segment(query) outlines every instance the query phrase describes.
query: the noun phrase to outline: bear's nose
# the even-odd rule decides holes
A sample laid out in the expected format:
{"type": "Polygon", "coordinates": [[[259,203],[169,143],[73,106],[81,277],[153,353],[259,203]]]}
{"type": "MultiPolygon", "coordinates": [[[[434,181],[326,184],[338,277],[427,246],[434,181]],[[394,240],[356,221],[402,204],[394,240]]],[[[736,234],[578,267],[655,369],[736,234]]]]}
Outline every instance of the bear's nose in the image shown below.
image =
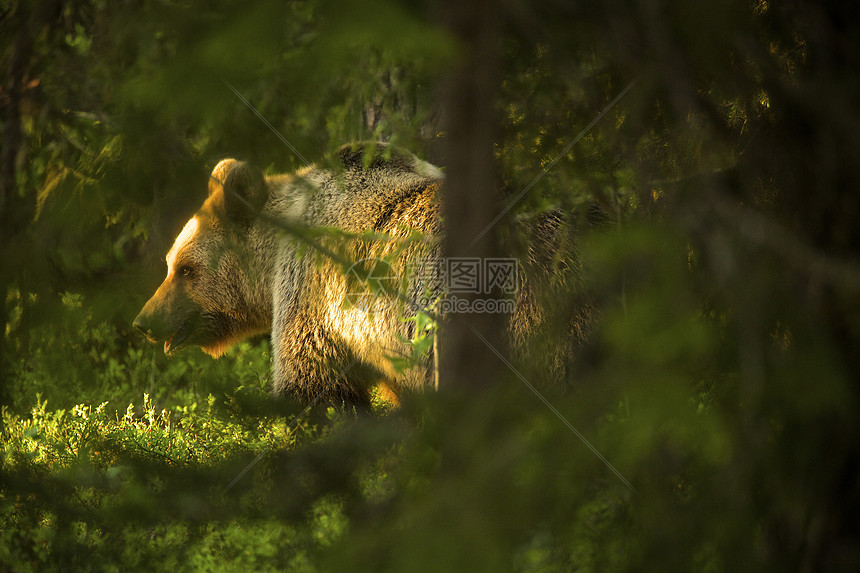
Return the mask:
{"type": "Polygon", "coordinates": [[[141,315],[138,315],[132,323],[133,327],[137,329],[143,333],[148,335],[150,333],[151,329],[148,324],[141,315]]]}

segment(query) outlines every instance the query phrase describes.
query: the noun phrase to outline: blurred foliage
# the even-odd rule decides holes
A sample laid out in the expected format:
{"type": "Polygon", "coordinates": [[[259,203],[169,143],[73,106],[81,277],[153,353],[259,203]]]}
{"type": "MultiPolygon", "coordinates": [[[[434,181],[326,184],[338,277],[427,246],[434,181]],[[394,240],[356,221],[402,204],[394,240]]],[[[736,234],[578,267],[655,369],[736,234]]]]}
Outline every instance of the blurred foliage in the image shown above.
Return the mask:
{"type": "Polygon", "coordinates": [[[217,362],[191,351],[169,361],[128,329],[132,318],[163,276],[163,253],[204,194],[208,171],[223,156],[244,158],[272,172],[293,170],[352,140],[388,139],[434,162],[445,144],[436,90],[464,47],[435,23],[441,6],[392,0],[279,2],[132,0],[0,0],[0,249],[2,420],[0,563],[5,571],[139,568],[415,571],[769,570],[844,571],[860,567],[855,518],[859,511],[857,350],[860,346],[860,190],[858,83],[860,20],[852,3],[768,0],[505,2],[498,9],[502,79],[494,105],[499,117],[496,154],[509,212],[498,231],[557,207],[576,220],[582,279],[553,292],[549,316],[565,321],[585,299],[599,310],[589,344],[576,356],[574,392],[549,395],[550,409],[522,383],[545,370],[549,357],[533,357],[486,393],[461,389],[404,398],[402,408],[370,418],[318,407],[305,418],[294,405],[265,398],[269,361],[266,342],[245,343],[217,362]],[[614,224],[589,230],[583,206],[598,204],[614,224]],[[124,408],[146,392],[143,405],[124,408]]]}

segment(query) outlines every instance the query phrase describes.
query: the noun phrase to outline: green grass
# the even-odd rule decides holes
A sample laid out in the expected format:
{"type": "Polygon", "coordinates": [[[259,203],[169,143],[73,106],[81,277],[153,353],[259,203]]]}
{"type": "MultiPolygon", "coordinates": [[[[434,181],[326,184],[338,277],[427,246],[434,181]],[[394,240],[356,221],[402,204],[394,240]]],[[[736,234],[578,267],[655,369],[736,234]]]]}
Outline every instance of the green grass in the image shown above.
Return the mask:
{"type": "Polygon", "coordinates": [[[29,414],[19,415],[3,410],[2,469],[7,482],[0,492],[0,560],[8,570],[57,570],[70,566],[96,570],[116,570],[155,564],[202,570],[310,570],[307,550],[332,541],[343,529],[335,501],[315,507],[302,527],[289,526],[271,518],[254,518],[254,480],[266,480],[267,451],[291,451],[299,441],[316,441],[324,432],[307,421],[275,416],[247,417],[230,410],[230,401],[218,405],[211,394],[203,404],[193,402],[170,409],[157,409],[147,394],[140,403],[128,405],[123,415],[103,403],[97,406],[79,404],[70,409],[52,409],[40,398],[29,414]],[[243,461],[249,463],[260,454],[265,454],[245,477],[252,487],[232,487],[249,518],[222,519],[237,500],[225,503],[232,468],[236,478],[243,461]],[[193,482],[196,475],[208,474],[211,468],[216,473],[200,479],[198,490],[193,482]],[[220,518],[201,521],[211,510],[220,518]],[[179,484],[172,493],[165,490],[179,484]]]}

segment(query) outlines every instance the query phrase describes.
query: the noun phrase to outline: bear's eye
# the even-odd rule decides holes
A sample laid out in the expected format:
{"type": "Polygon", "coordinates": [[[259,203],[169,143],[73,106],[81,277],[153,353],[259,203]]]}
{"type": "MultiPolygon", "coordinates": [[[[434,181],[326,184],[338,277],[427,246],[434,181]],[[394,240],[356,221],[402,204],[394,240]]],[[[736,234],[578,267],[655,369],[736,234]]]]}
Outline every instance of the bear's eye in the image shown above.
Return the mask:
{"type": "Polygon", "coordinates": [[[189,265],[184,265],[180,267],[179,272],[180,275],[185,277],[189,277],[193,275],[193,268],[189,265]]]}

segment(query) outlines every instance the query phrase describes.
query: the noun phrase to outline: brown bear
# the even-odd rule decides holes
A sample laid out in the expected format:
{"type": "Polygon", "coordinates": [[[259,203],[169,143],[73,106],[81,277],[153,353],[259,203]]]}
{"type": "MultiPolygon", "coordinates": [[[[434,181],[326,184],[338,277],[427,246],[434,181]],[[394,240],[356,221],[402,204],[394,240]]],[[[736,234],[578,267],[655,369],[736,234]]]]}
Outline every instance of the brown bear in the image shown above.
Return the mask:
{"type": "MultiPolygon", "coordinates": [[[[310,167],[293,174],[269,176],[243,162],[226,158],[215,167],[209,181],[209,195],[198,212],[188,221],[166,256],[167,277],[132,323],[153,342],[163,342],[166,354],[188,345],[198,345],[215,358],[236,342],[258,334],[271,332],[274,392],[293,394],[308,401],[322,398],[368,407],[370,386],[383,381],[396,393],[402,388],[423,388],[431,373],[426,364],[400,373],[392,367],[392,356],[408,355],[415,322],[404,321],[404,298],[415,301],[425,291],[439,288],[418,277],[407,285],[393,285],[402,295],[350,298],[349,294],[373,273],[388,275],[390,268],[435,249],[431,239],[440,232],[438,195],[443,179],[442,171],[412,155],[381,144],[343,147],[338,156],[343,169],[332,170],[310,167]],[[350,269],[363,280],[350,281],[350,269]],[[352,261],[370,262],[350,268],[352,261]]],[[[382,280],[375,282],[378,289],[385,290],[382,280]]],[[[400,281],[402,275],[382,277],[400,281]]]]}

